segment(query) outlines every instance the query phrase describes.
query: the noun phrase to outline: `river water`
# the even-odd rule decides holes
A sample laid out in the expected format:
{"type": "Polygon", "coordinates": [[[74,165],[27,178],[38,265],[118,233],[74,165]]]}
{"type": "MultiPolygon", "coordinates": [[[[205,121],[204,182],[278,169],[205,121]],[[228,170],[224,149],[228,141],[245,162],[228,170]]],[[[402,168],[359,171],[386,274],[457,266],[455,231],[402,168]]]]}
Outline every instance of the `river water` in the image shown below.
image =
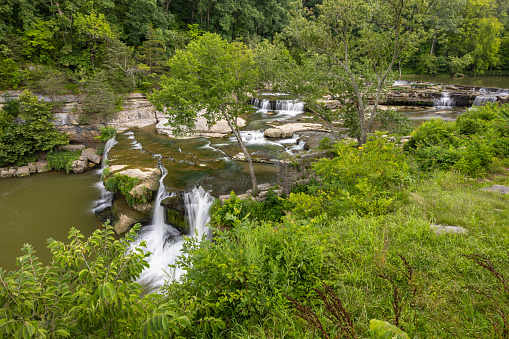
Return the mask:
{"type": "Polygon", "coordinates": [[[95,171],[89,171],[82,174],[68,174],[60,172],[54,172],[33,175],[22,178],[9,178],[0,180],[0,247],[1,251],[0,266],[4,269],[15,269],[15,258],[23,254],[21,248],[24,243],[29,243],[37,250],[36,255],[45,263],[49,263],[51,255],[46,246],[47,238],[53,238],[57,240],[66,241],[70,227],[74,227],[80,230],[87,236],[102,225],[92,212],[95,202],[101,194],[97,185],[100,175],[95,171]]]}

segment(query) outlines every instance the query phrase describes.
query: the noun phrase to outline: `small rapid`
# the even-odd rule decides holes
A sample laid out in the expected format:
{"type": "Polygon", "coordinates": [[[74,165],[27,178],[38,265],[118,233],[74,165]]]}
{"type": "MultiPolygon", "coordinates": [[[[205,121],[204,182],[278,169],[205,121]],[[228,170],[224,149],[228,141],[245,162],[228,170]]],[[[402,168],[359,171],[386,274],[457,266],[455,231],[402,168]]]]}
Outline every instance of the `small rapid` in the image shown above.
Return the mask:
{"type": "MultiPolygon", "coordinates": [[[[108,191],[105,187],[101,177],[100,181],[97,183],[97,187],[101,190],[101,198],[97,201],[93,210],[94,214],[97,214],[112,206],[113,193],[108,191]]],[[[104,169],[108,167],[108,153],[113,146],[117,143],[115,136],[107,141],[104,148],[102,161],[101,164],[100,174],[102,175],[104,169]]]]}
{"type": "MultiPolygon", "coordinates": [[[[137,282],[141,284],[147,293],[157,292],[167,279],[179,279],[183,272],[180,268],[170,268],[169,265],[174,265],[177,257],[181,255],[181,251],[184,239],[178,230],[165,222],[165,210],[161,203],[161,201],[170,196],[166,190],[163,181],[168,172],[163,165],[159,162],[162,175],[159,182],[159,186],[155,202],[154,211],[151,225],[142,227],[136,239],[132,245],[132,249],[139,245],[142,241],[146,242],[145,252],[149,252],[152,254],[146,259],[149,265],[141,274],[137,282]]],[[[190,236],[200,238],[204,235],[210,238],[210,232],[207,226],[210,219],[208,213],[210,207],[214,200],[208,192],[204,191],[200,186],[188,192],[184,193],[184,197],[186,213],[189,221],[191,232],[190,236]]]]}

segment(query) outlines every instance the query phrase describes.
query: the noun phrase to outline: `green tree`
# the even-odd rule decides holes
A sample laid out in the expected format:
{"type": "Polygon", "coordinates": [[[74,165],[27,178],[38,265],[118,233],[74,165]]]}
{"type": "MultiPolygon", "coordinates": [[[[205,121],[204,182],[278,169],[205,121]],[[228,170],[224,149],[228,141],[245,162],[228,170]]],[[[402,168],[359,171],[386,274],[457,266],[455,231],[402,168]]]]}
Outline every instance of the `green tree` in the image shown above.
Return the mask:
{"type": "Polygon", "coordinates": [[[133,45],[138,46],[145,37],[146,37],[149,30],[149,24],[154,27],[162,29],[167,29],[168,25],[171,20],[171,16],[164,13],[161,8],[157,6],[156,0],[136,0],[129,8],[124,21],[124,32],[126,33],[127,41],[133,45]]]}
{"type": "Polygon", "coordinates": [[[37,97],[28,91],[25,91],[18,97],[16,106],[9,114],[12,118],[9,123],[5,124],[3,134],[0,138],[0,166],[11,164],[24,165],[31,160],[35,160],[34,153],[40,151],[48,151],[59,145],[67,144],[69,141],[66,135],[55,130],[52,122],[53,118],[50,105],[42,101],[39,101],[37,97]]]}
{"type": "Polygon", "coordinates": [[[207,33],[188,44],[187,50],[180,50],[170,59],[171,77],[163,77],[160,90],[154,92],[150,99],[160,110],[166,109],[166,113],[169,117],[169,124],[175,128],[174,133],[179,134],[184,134],[191,131],[195,125],[196,119],[200,114],[206,119],[209,126],[221,119],[226,120],[232,132],[236,138],[248,162],[253,188],[253,194],[257,195],[258,189],[251,157],[242,139],[237,122],[238,117],[250,109],[248,93],[254,90],[257,83],[257,73],[253,59],[253,53],[243,44],[238,42],[228,43],[216,34],[207,33]]]}
{"type": "Polygon", "coordinates": [[[296,8],[292,13],[292,18],[287,32],[299,45],[316,54],[324,55],[327,59],[319,66],[325,69],[325,74],[335,82],[334,88],[350,96],[349,101],[355,105],[350,112],[351,119],[358,127],[357,140],[363,145],[372,129],[379,110],[378,105],[385,89],[384,85],[394,65],[406,49],[419,42],[424,35],[422,23],[434,1],[400,0],[395,1],[377,0],[370,1],[326,0],[318,7],[320,15],[316,17],[308,9],[296,8]],[[374,100],[374,105],[368,107],[368,100],[374,100]]]}
{"type": "Polygon", "coordinates": [[[139,68],[142,69],[147,69],[150,74],[155,73],[162,73],[165,66],[167,66],[166,54],[166,50],[164,42],[157,36],[156,32],[151,25],[148,25],[147,38],[143,43],[137,50],[138,54],[138,59],[142,60],[142,63],[139,68]]]}
{"type": "Polygon", "coordinates": [[[115,94],[109,85],[104,71],[100,71],[88,80],[85,85],[85,90],[86,94],[83,99],[82,104],[82,114],[81,121],[86,122],[95,119],[106,119],[112,116],[115,112],[115,94]]]}
{"type": "Polygon", "coordinates": [[[94,61],[97,55],[104,52],[104,48],[101,48],[104,42],[109,39],[113,39],[114,37],[110,27],[103,14],[92,11],[90,15],[85,15],[78,13],[76,18],[74,24],[82,40],[88,47],[87,51],[89,54],[92,68],[95,68],[95,63],[94,61]]]}

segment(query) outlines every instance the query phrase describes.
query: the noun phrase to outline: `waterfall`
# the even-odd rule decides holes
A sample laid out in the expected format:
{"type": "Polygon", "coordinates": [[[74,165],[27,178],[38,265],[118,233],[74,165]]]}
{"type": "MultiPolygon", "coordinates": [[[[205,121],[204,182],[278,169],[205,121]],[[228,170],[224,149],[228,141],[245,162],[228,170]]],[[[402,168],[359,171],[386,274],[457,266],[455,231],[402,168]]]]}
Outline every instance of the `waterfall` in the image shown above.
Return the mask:
{"type": "MultiPolygon", "coordinates": [[[[159,183],[159,187],[155,202],[154,212],[151,225],[142,227],[134,243],[132,244],[132,248],[136,247],[142,241],[146,241],[146,247],[143,251],[147,251],[152,254],[146,259],[149,265],[141,274],[137,282],[141,284],[147,293],[156,292],[164,283],[169,278],[177,279],[182,275],[183,271],[178,268],[173,269],[167,266],[175,264],[175,260],[182,254],[181,251],[184,240],[179,231],[165,222],[165,210],[161,203],[169,195],[166,191],[163,181],[168,172],[160,162],[159,163],[162,174],[159,183]]],[[[200,239],[203,234],[209,236],[209,231],[207,225],[209,220],[208,211],[214,199],[203,188],[199,187],[189,192],[184,193],[185,209],[189,220],[191,231],[190,236],[195,237],[194,229],[198,231],[198,236],[200,239]]]]}
{"type": "Polygon", "coordinates": [[[455,103],[453,99],[450,97],[450,93],[446,92],[442,92],[440,98],[434,100],[434,107],[454,107],[455,103]]]}
{"type": "Polygon", "coordinates": [[[210,218],[208,211],[214,200],[214,198],[200,186],[200,187],[184,194],[184,198],[186,213],[189,221],[192,236],[198,236],[199,240],[204,234],[209,239],[211,235],[207,226],[210,218]]]}
{"type": "Polygon", "coordinates": [[[493,103],[497,101],[497,96],[493,95],[480,95],[476,96],[472,105],[473,107],[476,106],[481,106],[486,105],[487,102],[493,103]]]}
{"type": "MultiPolygon", "coordinates": [[[[113,193],[108,191],[107,191],[101,178],[97,185],[101,191],[101,198],[97,201],[93,211],[95,214],[99,213],[108,208],[112,206],[113,193]]],[[[114,137],[106,142],[103,153],[103,157],[101,165],[100,173],[102,174],[104,169],[108,166],[108,152],[117,142],[114,137]]]]}
{"type": "Polygon", "coordinates": [[[268,99],[264,99],[252,98],[251,103],[254,107],[265,112],[270,111],[275,111],[283,115],[296,115],[304,112],[304,107],[305,107],[304,103],[297,100],[281,100],[271,101],[268,99]]]}
{"type": "Polygon", "coordinates": [[[55,113],[54,116],[54,124],[57,125],[65,125],[69,124],[68,119],[68,114],[66,113],[55,113]]]}
{"type": "Polygon", "coordinates": [[[276,110],[279,111],[283,111],[296,112],[303,113],[304,111],[304,105],[303,103],[296,100],[277,100],[276,103],[276,110]]]}

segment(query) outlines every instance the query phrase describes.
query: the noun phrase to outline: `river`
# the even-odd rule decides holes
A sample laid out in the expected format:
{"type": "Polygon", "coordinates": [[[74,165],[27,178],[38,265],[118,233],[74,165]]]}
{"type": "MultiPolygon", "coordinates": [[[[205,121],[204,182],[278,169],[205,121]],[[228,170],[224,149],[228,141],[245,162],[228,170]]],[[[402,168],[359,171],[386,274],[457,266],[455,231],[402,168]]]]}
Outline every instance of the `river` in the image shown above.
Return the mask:
{"type": "Polygon", "coordinates": [[[51,255],[46,246],[47,238],[53,238],[57,240],[66,241],[70,227],[74,227],[80,230],[87,236],[102,225],[92,212],[95,202],[99,197],[100,191],[96,184],[101,176],[95,171],[89,171],[82,174],[68,174],[60,172],[54,172],[33,175],[22,178],[9,178],[0,180],[0,230],[2,234],[0,241],[1,254],[0,259],[0,266],[4,269],[15,269],[15,258],[23,254],[21,248],[24,243],[29,243],[36,249],[38,257],[45,263],[49,263],[51,255]]]}

